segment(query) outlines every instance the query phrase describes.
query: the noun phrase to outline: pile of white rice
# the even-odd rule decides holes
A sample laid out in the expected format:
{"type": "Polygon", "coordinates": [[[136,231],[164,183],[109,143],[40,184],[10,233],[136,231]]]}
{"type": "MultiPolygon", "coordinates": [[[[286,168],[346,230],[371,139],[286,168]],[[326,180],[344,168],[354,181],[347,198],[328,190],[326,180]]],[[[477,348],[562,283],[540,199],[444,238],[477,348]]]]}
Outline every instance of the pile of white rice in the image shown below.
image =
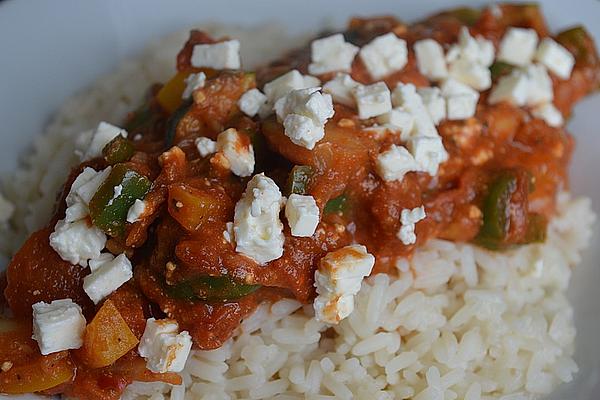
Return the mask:
{"type": "MultiPolygon", "coordinates": [[[[289,299],[262,306],[244,322],[235,337],[216,351],[194,351],[183,373],[184,385],[175,388],[159,383],[135,383],[128,388],[123,399],[323,399],[360,399],[469,400],[499,398],[506,400],[529,399],[549,392],[562,382],[569,382],[578,368],[572,358],[575,334],[572,318],[572,309],[565,296],[572,269],[580,260],[579,255],[590,239],[593,220],[589,199],[572,199],[567,193],[559,197],[559,214],[551,223],[546,244],[527,245],[504,253],[490,252],[471,245],[433,240],[417,252],[411,261],[398,260],[398,279],[383,274],[370,277],[357,295],[355,312],[332,330],[314,319],[312,307],[289,299]]],[[[76,162],[73,154],[75,134],[92,127],[101,120],[119,123],[126,113],[137,106],[150,81],[164,81],[173,73],[173,57],[187,35],[179,33],[151,47],[143,56],[122,65],[117,71],[67,102],[45,134],[37,138],[21,169],[4,182],[4,195],[17,206],[10,225],[3,226],[0,235],[1,250],[7,257],[20,245],[28,233],[45,224],[51,211],[55,193],[64,180],[67,166],[76,162]]],[[[284,38],[282,31],[270,27],[247,31],[220,27],[219,31],[241,39],[247,65],[255,65],[281,52],[292,40],[280,40],[277,46],[257,48],[257,44],[273,43],[272,37],[284,38]]]]}

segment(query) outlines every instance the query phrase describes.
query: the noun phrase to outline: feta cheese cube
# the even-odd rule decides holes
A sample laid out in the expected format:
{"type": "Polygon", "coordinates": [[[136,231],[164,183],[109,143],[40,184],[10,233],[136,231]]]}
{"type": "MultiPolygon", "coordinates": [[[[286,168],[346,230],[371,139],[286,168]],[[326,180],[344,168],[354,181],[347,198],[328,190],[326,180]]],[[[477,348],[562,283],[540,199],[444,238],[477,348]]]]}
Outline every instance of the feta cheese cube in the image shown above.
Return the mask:
{"type": "Polygon", "coordinates": [[[405,147],[392,144],[389,149],[379,154],[376,160],[376,170],[380,177],[385,181],[391,181],[402,180],[406,173],[411,172],[420,171],[421,167],[410,153],[405,147]]]}
{"type": "Polygon", "coordinates": [[[373,256],[367,252],[366,247],[361,245],[351,245],[329,253],[320,260],[319,267],[315,274],[315,286],[318,295],[313,304],[316,319],[330,324],[336,324],[351,314],[354,308],[354,296],[360,291],[362,280],[371,273],[375,260],[373,256]]]}
{"type": "Polygon", "coordinates": [[[239,69],[241,65],[239,52],[240,48],[240,44],[238,40],[230,40],[211,44],[201,44],[195,45],[192,51],[191,62],[192,66],[200,68],[204,67],[216,69],[239,69]]]}
{"type": "Polygon", "coordinates": [[[120,135],[125,138],[128,136],[126,131],[118,127],[105,122],[100,122],[96,129],[95,129],[87,146],[87,149],[81,158],[81,161],[85,161],[102,156],[102,151],[104,147],[116,137],[120,135]]]}
{"type": "Polygon", "coordinates": [[[350,71],[353,60],[359,48],[350,43],[346,42],[342,34],[335,34],[327,37],[315,40],[311,44],[311,63],[308,67],[308,73],[315,75],[319,75],[336,71],[350,71]]]}
{"type": "Polygon", "coordinates": [[[179,372],[183,370],[191,349],[192,343],[191,337],[187,331],[183,331],[178,334],[179,327],[176,321],[168,319],[158,320],[153,318],[149,318],[146,323],[146,327],[138,347],[138,351],[141,356],[146,359],[146,365],[149,370],[156,373],[179,372]]]}
{"type": "Polygon", "coordinates": [[[411,137],[408,142],[408,149],[420,167],[420,170],[426,172],[432,176],[437,175],[439,164],[440,164],[448,159],[448,153],[446,152],[442,142],[441,137],[415,136],[417,137],[411,137]]]}
{"type": "Polygon", "coordinates": [[[435,87],[428,87],[424,88],[419,88],[417,91],[421,98],[423,103],[427,110],[434,124],[438,125],[442,120],[446,118],[446,100],[442,97],[440,88],[435,87]]]}
{"type": "Polygon", "coordinates": [[[321,94],[318,88],[307,88],[292,91],[287,95],[279,99],[275,104],[275,109],[278,119],[283,122],[285,135],[295,144],[309,149],[313,149],[317,142],[321,140],[324,136],[324,128],[326,121],[334,115],[333,103],[330,94],[321,94]]]}
{"type": "Polygon", "coordinates": [[[251,176],[254,169],[255,161],[253,147],[248,136],[240,133],[234,128],[230,128],[220,133],[217,138],[217,150],[223,154],[229,163],[229,167],[234,174],[241,177],[251,176]]]}
{"type": "Polygon", "coordinates": [[[452,63],[451,64],[449,70],[449,75],[453,78],[463,83],[464,83],[477,90],[482,91],[489,89],[492,83],[491,74],[489,68],[483,65],[464,58],[460,58],[452,63]]]}
{"type": "MultiPolygon", "coordinates": [[[[410,84],[399,83],[393,93],[392,99],[394,106],[401,107],[412,115],[414,119],[414,127],[411,136],[426,136],[435,137],[439,136],[434,123],[420,95],[418,94],[414,85],[410,84]]],[[[407,137],[402,139],[404,140],[408,139],[407,137]]]]}
{"type": "Polygon", "coordinates": [[[116,290],[122,285],[133,277],[132,266],[130,261],[123,253],[111,260],[99,266],[90,274],[84,278],[83,289],[93,302],[97,304],[106,297],[116,290]]]}
{"type": "Polygon", "coordinates": [[[133,205],[129,208],[126,219],[128,223],[133,223],[139,221],[141,217],[144,213],[145,212],[146,204],[143,200],[137,199],[136,199],[133,205]]]}
{"type": "Polygon", "coordinates": [[[563,117],[561,113],[552,103],[548,102],[536,106],[531,110],[531,114],[535,117],[544,120],[549,126],[554,127],[559,127],[563,125],[564,121],[563,117]]]}
{"type": "Polygon", "coordinates": [[[520,106],[525,105],[527,100],[529,87],[529,78],[521,71],[515,70],[508,75],[501,77],[497,83],[493,88],[488,99],[488,104],[495,104],[504,101],[520,106]]]}
{"type": "Polygon", "coordinates": [[[234,235],[233,226],[233,222],[228,222],[225,224],[225,228],[226,228],[223,232],[223,238],[224,238],[226,242],[231,243],[233,242],[234,235]]]}
{"type": "Polygon", "coordinates": [[[436,81],[441,80],[447,77],[448,72],[444,55],[444,51],[441,45],[436,41],[432,39],[424,39],[415,42],[414,47],[419,72],[432,81],[436,81]]]}
{"type": "Polygon", "coordinates": [[[256,175],[248,182],[245,192],[236,205],[234,216],[234,230],[236,246],[236,251],[245,255],[259,263],[264,264],[282,256],[284,243],[283,226],[279,218],[279,212],[283,202],[282,195],[274,181],[261,173],[256,175]]]}
{"type": "Polygon", "coordinates": [[[289,114],[285,119],[283,123],[285,133],[295,145],[304,147],[310,150],[312,150],[319,141],[324,137],[325,133],[323,126],[316,125],[314,121],[310,118],[302,115],[294,114],[289,114]]]}
{"type": "Polygon", "coordinates": [[[195,140],[195,144],[198,151],[201,157],[205,157],[216,152],[217,150],[217,142],[210,139],[206,137],[200,137],[195,140]]]}
{"type": "Polygon", "coordinates": [[[13,214],[15,210],[15,208],[14,204],[9,201],[1,194],[0,195],[0,223],[6,223],[10,219],[13,214]]]}
{"type": "Polygon", "coordinates": [[[106,236],[103,231],[93,225],[89,225],[87,221],[82,219],[71,223],[61,220],[57,222],[54,232],[51,233],[49,238],[51,247],[55,250],[62,259],[69,262],[74,265],[78,264],[85,268],[89,259],[97,258],[104,247],[106,243],[106,236]]]}
{"type": "Polygon", "coordinates": [[[373,79],[380,79],[392,73],[403,69],[408,60],[408,53],[406,41],[397,37],[394,33],[390,32],[374,39],[369,43],[361,48],[359,55],[367,70],[373,79]]]}
{"type": "Polygon", "coordinates": [[[415,228],[415,224],[422,220],[426,218],[425,208],[422,206],[416,208],[410,209],[403,209],[401,213],[401,227],[398,232],[397,237],[401,240],[403,244],[408,245],[414,244],[416,241],[415,228]]]}
{"type": "Polygon", "coordinates": [[[412,115],[401,107],[397,107],[384,114],[377,117],[378,123],[383,124],[383,128],[388,129],[394,132],[400,132],[400,136],[401,140],[407,140],[410,136],[414,126],[414,119],[412,115]]]}
{"type": "Polygon", "coordinates": [[[182,99],[189,99],[194,91],[200,88],[204,87],[206,80],[206,76],[204,72],[200,72],[198,73],[191,73],[185,80],[186,86],[182,94],[182,99]]]}
{"type": "Polygon", "coordinates": [[[449,120],[459,120],[469,118],[475,115],[476,108],[479,97],[479,93],[468,86],[450,77],[442,86],[442,93],[446,99],[447,110],[446,115],[449,120]]]}
{"type": "Polygon", "coordinates": [[[293,90],[305,89],[306,88],[319,86],[320,82],[317,78],[309,76],[304,76],[297,70],[292,70],[265,84],[263,88],[263,91],[272,106],[277,100],[286,95],[293,90]]]}
{"type": "Polygon", "coordinates": [[[447,116],[448,120],[460,120],[469,118],[475,116],[476,108],[478,100],[478,96],[476,96],[465,94],[461,95],[457,95],[451,96],[447,98],[447,116]]]}
{"type": "Polygon", "coordinates": [[[391,95],[387,85],[383,82],[378,82],[371,85],[362,85],[358,86],[352,90],[358,109],[358,115],[360,119],[366,119],[384,114],[388,112],[392,109],[391,99],[391,95]]]}
{"type": "Polygon", "coordinates": [[[99,257],[94,259],[90,259],[88,265],[90,269],[91,273],[92,272],[96,271],[99,267],[115,259],[114,255],[108,252],[103,252],[105,253],[101,253],[99,257]]]}
{"type": "Polygon", "coordinates": [[[241,111],[245,114],[250,117],[254,117],[258,112],[261,107],[266,103],[267,97],[259,90],[254,88],[245,92],[238,101],[238,105],[241,111]]]}
{"type": "Polygon", "coordinates": [[[83,344],[83,336],[86,325],[86,321],[79,306],[70,299],[53,300],[50,304],[39,302],[32,305],[33,315],[33,339],[37,341],[41,354],[46,355],[60,351],[80,348],[83,344]]]}
{"type": "Polygon", "coordinates": [[[351,91],[361,84],[355,81],[354,81],[350,75],[338,73],[335,78],[325,83],[323,87],[323,92],[330,94],[335,102],[351,107],[355,107],[356,106],[354,97],[351,91]]]}
{"type": "Polygon", "coordinates": [[[488,67],[494,62],[495,54],[495,49],[492,42],[480,36],[474,38],[470,33],[469,29],[463,26],[459,32],[458,43],[452,45],[447,54],[446,58],[449,63],[452,63],[460,59],[467,60],[473,63],[479,64],[488,67]]]}
{"type": "Polygon", "coordinates": [[[292,236],[301,237],[309,237],[313,235],[319,222],[319,209],[314,198],[309,195],[301,195],[293,193],[289,197],[286,203],[285,210],[285,214],[290,227],[292,236]]]}
{"type": "Polygon", "coordinates": [[[527,98],[526,101],[527,105],[532,106],[553,101],[553,86],[552,81],[545,67],[540,64],[532,64],[526,67],[524,72],[527,76],[528,84],[527,98]]]}
{"type": "Polygon", "coordinates": [[[517,66],[525,66],[530,63],[535,53],[538,42],[538,36],[535,30],[526,28],[510,27],[505,34],[501,41],[497,57],[498,60],[517,66]]]}
{"type": "Polygon", "coordinates": [[[572,69],[575,63],[575,57],[564,47],[551,38],[544,38],[538,47],[535,55],[535,59],[553,73],[562,79],[567,79],[571,76],[572,69]]]}

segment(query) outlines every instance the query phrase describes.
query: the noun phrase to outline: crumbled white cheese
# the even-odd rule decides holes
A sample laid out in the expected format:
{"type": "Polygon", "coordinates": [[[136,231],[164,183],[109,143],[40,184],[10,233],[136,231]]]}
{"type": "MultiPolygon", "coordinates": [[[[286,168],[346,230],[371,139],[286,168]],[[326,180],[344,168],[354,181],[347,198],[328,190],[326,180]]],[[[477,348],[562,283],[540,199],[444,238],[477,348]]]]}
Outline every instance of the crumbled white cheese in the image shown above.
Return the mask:
{"type": "Polygon", "coordinates": [[[251,176],[255,165],[255,160],[253,147],[250,141],[249,137],[244,137],[234,128],[230,128],[218,134],[217,141],[217,150],[223,154],[229,163],[229,167],[234,174],[241,177],[251,176]]]}
{"type": "Polygon", "coordinates": [[[545,67],[540,64],[533,64],[528,65],[524,73],[526,74],[529,81],[526,101],[527,105],[532,106],[553,101],[553,86],[552,81],[545,67]]]}
{"type": "Polygon", "coordinates": [[[254,117],[258,112],[261,107],[266,103],[267,97],[259,90],[254,88],[245,92],[240,98],[238,102],[238,106],[242,112],[250,117],[254,117]]]}
{"type": "Polygon", "coordinates": [[[100,256],[94,259],[90,259],[89,263],[88,264],[89,267],[91,272],[92,272],[96,271],[99,267],[115,259],[114,255],[108,252],[105,252],[100,254],[100,256]]]}
{"type": "Polygon", "coordinates": [[[236,251],[250,257],[262,265],[282,256],[284,243],[283,226],[279,218],[279,214],[283,201],[280,190],[272,179],[261,173],[256,175],[248,182],[245,192],[236,205],[235,209],[233,230],[235,235],[236,251]]]}
{"type": "Polygon", "coordinates": [[[323,92],[330,94],[335,102],[351,107],[355,107],[356,106],[354,97],[352,91],[361,84],[357,82],[348,74],[339,73],[331,80],[325,83],[323,87],[323,92]]]}
{"type": "Polygon", "coordinates": [[[511,73],[500,78],[493,88],[488,99],[488,104],[496,104],[503,101],[509,102],[516,105],[525,105],[527,98],[529,86],[529,81],[526,75],[519,70],[513,70],[511,73]]]}
{"type": "MultiPolygon", "coordinates": [[[[437,137],[438,133],[434,123],[420,95],[418,94],[414,85],[410,84],[399,83],[394,90],[392,97],[392,101],[395,107],[401,107],[412,115],[414,119],[414,126],[410,136],[426,136],[437,137]]],[[[403,140],[407,140],[409,137],[403,137],[403,140]]]]}
{"type": "Polygon", "coordinates": [[[358,110],[358,115],[360,119],[366,119],[384,114],[390,111],[392,108],[390,91],[384,82],[379,82],[369,85],[360,85],[353,89],[352,92],[356,102],[358,110]]]}
{"type": "Polygon", "coordinates": [[[201,44],[195,45],[192,51],[191,62],[192,66],[200,68],[204,67],[216,69],[239,69],[241,65],[239,52],[240,48],[240,44],[238,40],[230,40],[211,44],[201,44]]]}
{"type": "Polygon", "coordinates": [[[543,65],[537,64],[532,64],[523,69],[515,69],[509,75],[502,77],[494,87],[488,99],[489,104],[495,104],[502,101],[506,101],[519,106],[527,105],[532,106],[549,102],[553,100],[553,88],[551,79],[543,65]]]}
{"type": "Polygon", "coordinates": [[[205,157],[216,152],[217,150],[217,142],[210,139],[206,137],[200,137],[195,140],[195,144],[198,151],[201,157],[205,157]]]}
{"type": "Polygon", "coordinates": [[[129,209],[126,218],[127,222],[132,223],[139,221],[140,217],[144,214],[146,206],[146,204],[143,200],[137,199],[136,199],[134,203],[129,209]]]}
{"type": "Polygon", "coordinates": [[[438,125],[442,120],[446,118],[446,101],[441,94],[441,90],[437,87],[424,87],[417,89],[417,91],[421,98],[423,103],[427,110],[434,124],[438,125]]]}
{"type": "Polygon", "coordinates": [[[379,154],[376,160],[376,171],[383,180],[388,181],[402,180],[406,173],[411,172],[420,171],[421,169],[420,165],[406,148],[398,145],[392,144],[389,149],[379,154]]]}
{"type": "Polygon", "coordinates": [[[448,70],[446,65],[446,61],[443,48],[438,42],[432,39],[424,39],[415,42],[414,47],[419,72],[432,81],[438,81],[446,78],[448,74],[448,70]]]}
{"type": "Polygon", "coordinates": [[[441,88],[441,93],[446,99],[446,115],[449,120],[459,120],[469,118],[474,116],[479,97],[479,93],[467,85],[451,78],[444,82],[441,88]]]}
{"type": "Polygon", "coordinates": [[[392,73],[403,69],[408,60],[408,53],[406,41],[397,37],[394,33],[391,32],[377,37],[369,43],[361,48],[359,55],[362,61],[373,79],[380,79],[392,73]]]}
{"type": "Polygon", "coordinates": [[[96,268],[93,272],[84,278],[83,289],[92,301],[97,304],[107,296],[116,290],[122,285],[133,277],[132,266],[130,261],[124,254],[120,254],[112,260],[104,263],[96,268]]]}
{"type": "Polygon", "coordinates": [[[298,70],[292,70],[265,84],[263,88],[263,91],[272,107],[277,100],[291,92],[293,90],[305,89],[306,88],[318,86],[321,82],[316,78],[302,75],[298,70]]]}
{"type": "Polygon", "coordinates": [[[486,90],[490,88],[492,83],[491,74],[489,68],[480,64],[472,62],[463,58],[460,58],[451,64],[449,69],[451,77],[460,81],[480,91],[486,90]]]}
{"type": "Polygon", "coordinates": [[[32,305],[33,315],[33,338],[37,341],[41,354],[45,355],[64,350],[80,348],[83,344],[83,336],[86,325],[86,321],[79,306],[70,299],[53,300],[50,304],[39,302],[32,305]]]}
{"type": "Polygon", "coordinates": [[[181,372],[184,368],[187,359],[191,350],[192,342],[191,337],[187,331],[183,331],[179,334],[179,328],[177,321],[168,319],[160,320],[149,318],[146,323],[145,330],[138,347],[138,351],[141,356],[146,359],[146,365],[149,370],[156,373],[177,372],[181,372]]]}
{"type": "Polygon", "coordinates": [[[400,136],[401,140],[406,140],[409,138],[414,126],[414,118],[411,113],[408,112],[401,107],[397,107],[384,114],[377,117],[378,123],[383,124],[383,128],[388,129],[394,132],[400,132],[400,136]]]}
{"type": "Polygon", "coordinates": [[[483,91],[492,86],[491,74],[489,67],[493,62],[495,53],[493,43],[481,37],[476,39],[471,36],[468,28],[462,27],[459,36],[459,41],[450,48],[447,57],[449,64],[449,76],[479,91],[483,91]]]}
{"type": "Polygon", "coordinates": [[[9,201],[1,194],[0,195],[0,223],[6,223],[12,216],[15,210],[15,208],[14,204],[9,201]]]}
{"type": "Polygon", "coordinates": [[[108,205],[110,206],[116,199],[120,197],[122,193],[123,188],[124,187],[120,184],[113,187],[113,195],[111,199],[109,200],[108,205]]]}
{"type": "Polygon", "coordinates": [[[436,176],[440,164],[448,159],[448,154],[443,145],[441,137],[418,136],[414,136],[409,139],[407,144],[410,152],[420,167],[420,170],[426,172],[432,176],[436,176]]]}
{"type": "Polygon", "coordinates": [[[92,198],[111,172],[112,168],[108,167],[101,171],[97,172],[92,168],[86,167],[77,177],[73,182],[66,198],[66,203],[68,207],[78,202],[81,202],[88,205],[92,198]]]}
{"type": "Polygon", "coordinates": [[[575,57],[564,47],[551,38],[548,37],[543,39],[538,47],[535,55],[535,59],[549,70],[562,79],[567,79],[571,76],[572,69],[575,63],[575,57]]]}
{"type": "Polygon", "coordinates": [[[334,112],[332,98],[329,94],[323,94],[319,92],[319,88],[307,88],[292,91],[284,97],[280,98],[275,104],[275,110],[279,121],[283,123],[285,135],[295,144],[309,149],[313,149],[318,141],[324,137],[324,127],[327,120],[333,116],[334,112]]]}
{"type": "Polygon", "coordinates": [[[71,223],[62,220],[58,221],[53,232],[51,233],[49,238],[51,247],[55,250],[62,259],[69,262],[74,265],[78,264],[85,268],[89,259],[93,259],[98,257],[105,246],[107,238],[103,231],[82,219],[71,223]]]}
{"type": "Polygon", "coordinates": [[[549,126],[555,127],[559,127],[564,124],[564,120],[562,114],[551,102],[547,102],[536,106],[532,108],[531,113],[534,117],[544,120],[549,126]]]}
{"type": "Polygon", "coordinates": [[[227,222],[225,225],[226,229],[223,232],[223,236],[226,241],[226,242],[231,243],[233,242],[234,235],[233,226],[233,222],[227,222]]]}
{"type": "Polygon", "coordinates": [[[486,39],[480,36],[474,38],[467,27],[462,27],[459,33],[458,42],[451,46],[446,56],[448,63],[452,63],[460,59],[465,59],[478,64],[488,67],[494,62],[495,54],[495,49],[492,41],[486,39]]]}
{"type": "Polygon", "coordinates": [[[320,321],[331,324],[336,324],[351,314],[354,308],[354,297],[360,289],[362,281],[365,277],[370,275],[376,259],[367,252],[366,247],[361,245],[351,245],[329,253],[320,260],[319,267],[315,274],[315,286],[318,295],[315,299],[313,305],[315,312],[315,318],[320,321]]]}
{"type": "Polygon", "coordinates": [[[411,209],[403,209],[401,213],[401,227],[398,232],[397,237],[401,240],[403,244],[408,245],[416,243],[415,224],[424,219],[426,216],[425,210],[423,206],[415,208],[411,209]]]}
{"type": "Polygon", "coordinates": [[[311,44],[311,62],[308,67],[308,73],[315,75],[319,75],[336,71],[350,71],[353,60],[359,48],[350,43],[346,42],[342,34],[335,34],[327,37],[315,40],[311,44]]]}
{"type": "Polygon", "coordinates": [[[204,87],[206,80],[206,76],[204,72],[197,73],[191,73],[185,80],[186,86],[182,94],[182,99],[189,99],[192,95],[194,91],[200,88],[204,87]]]}
{"type": "Polygon", "coordinates": [[[102,156],[102,151],[104,147],[116,137],[120,135],[125,138],[127,137],[128,133],[123,129],[105,122],[100,122],[96,129],[93,132],[90,140],[87,145],[87,149],[81,158],[81,161],[85,161],[102,156]]]}
{"type": "Polygon", "coordinates": [[[538,42],[538,36],[535,30],[526,28],[510,27],[505,34],[501,41],[497,57],[498,60],[517,66],[524,66],[530,63],[535,53],[538,42]]]}
{"type": "Polygon", "coordinates": [[[285,215],[288,221],[291,231],[292,236],[301,237],[309,237],[313,235],[319,222],[319,209],[314,198],[309,195],[300,195],[295,193],[290,195],[286,202],[285,211],[285,215]]]}

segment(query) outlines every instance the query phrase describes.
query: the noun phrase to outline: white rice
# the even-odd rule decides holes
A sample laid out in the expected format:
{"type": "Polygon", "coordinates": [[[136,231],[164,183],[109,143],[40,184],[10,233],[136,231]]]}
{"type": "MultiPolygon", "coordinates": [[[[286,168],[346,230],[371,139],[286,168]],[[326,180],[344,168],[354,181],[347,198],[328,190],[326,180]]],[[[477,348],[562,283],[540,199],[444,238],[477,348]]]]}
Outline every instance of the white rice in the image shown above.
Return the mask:
{"type": "MultiPolygon", "coordinates": [[[[324,334],[328,327],[314,319],[311,305],[303,305],[293,300],[282,300],[272,305],[263,305],[243,323],[236,335],[218,350],[193,352],[183,373],[184,385],[175,387],[159,383],[133,383],[126,391],[122,399],[315,399],[355,399],[476,400],[498,398],[506,400],[530,399],[549,392],[562,382],[569,382],[578,369],[572,358],[575,334],[571,307],[565,296],[572,269],[580,260],[580,252],[589,242],[593,220],[589,199],[572,199],[566,192],[559,197],[559,214],[550,224],[547,243],[525,246],[502,253],[489,252],[472,245],[433,240],[417,252],[411,260],[397,260],[398,278],[378,274],[365,281],[356,299],[356,309],[350,317],[334,328],[335,335],[324,334]]],[[[58,188],[64,179],[68,166],[76,162],[73,153],[76,134],[92,127],[101,120],[118,123],[126,113],[137,106],[150,82],[166,80],[173,72],[173,58],[187,34],[177,34],[154,45],[142,56],[126,62],[116,71],[66,103],[43,135],[37,137],[21,168],[4,183],[4,195],[17,206],[10,224],[0,228],[0,250],[8,258],[28,234],[46,223],[58,188]]],[[[242,39],[247,64],[255,65],[281,52],[292,40],[272,41],[273,37],[284,38],[282,31],[271,27],[247,30],[219,27],[219,31],[242,39]]]]}

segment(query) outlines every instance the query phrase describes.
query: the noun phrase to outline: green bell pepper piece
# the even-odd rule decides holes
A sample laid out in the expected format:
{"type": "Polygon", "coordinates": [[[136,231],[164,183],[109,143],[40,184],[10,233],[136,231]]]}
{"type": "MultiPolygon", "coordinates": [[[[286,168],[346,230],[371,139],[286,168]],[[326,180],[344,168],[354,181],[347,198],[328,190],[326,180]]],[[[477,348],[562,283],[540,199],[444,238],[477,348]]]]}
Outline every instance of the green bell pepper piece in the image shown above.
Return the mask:
{"type": "Polygon", "coordinates": [[[112,165],[125,162],[131,159],[135,151],[135,149],[132,142],[120,135],[118,135],[110,142],[104,147],[102,152],[105,160],[110,165],[112,165]]]}
{"type": "Polygon", "coordinates": [[[314,174],[313,168],[309,166],[297,165],[292,168],[292,169],[289,175],[286,187],[287,194],[297,194],[304,195],[308,194],[308,191],[311,179],[314,174]]]}
{"type": "Polygon", "coordinates": [[[495,80],[496,79],[503,75],[509,74],[515,68],[513,65],[500,61],[496,61],[490,66],[491,78],[495,80]]]}
{"type": "Polygon", "coordinates": [[[469,7],[460,7],[448,11],[443,13],[443,14],[452,16],[456,18],[461,21],[464,25],[468,26],[472,26],[477,22],[481,15],[481,10],[469,7]]]}
{"type": "Polygon", "coordinates": [[[524,239],[522,244],[535,243],[541,243],[545,242],[547,235],[547,220],[543,215],[535,213],[528,213],[528,222],[527,231],[524,239]]]}
{"type": "Polygon", "coordinates": [[[347,211],[348,205],[348,197],[344,194],[339,196],[332,199],[327,202],[323,210],[324,214],[339,213],[343,213],[347,211]]]}
{"type": "Polygon", "coordinates": [[[504,172],[491,183],[488,193],[484,200],[482,209],[483,215],[483,224],[476,239],[479,244],[490,249],[498,249],[508,234],[508,224],[510,199],[517,187],[517,177],[512,172],[504,172]]]}
{"type": "Polygon", "coordinates": [[[178,299],[194,301],[224,302],[238,299],[252,293],[260,288],[260,285],[253,285],[236,282],[228,276],[199,276],[181,282],[174,285],[166,285],[167,294],[173,298],[178,299]]]}
{"type": "Polygon", "coordinates": [[[594,54],[590,50],[587,43],[591,43],[590,36],[583,26],[576,26],[558,34],[556,38],[557,42],[568,48],[573,54],[577,62],[580,63],[592,65],[594,64],[594,54]]]}
{"type": "Polygon", "coordinates": [[[152,184],[149,179],[128,167],[126,164],[117,164],[113,168],[108,176],[91,200],[89,206],[92,223],[109,235],[114,236],[118,236],[123,233],[126,222],[127,213],[129,209],[134,203],[136,199],[143,199],[150,189],[152,184]]]}

